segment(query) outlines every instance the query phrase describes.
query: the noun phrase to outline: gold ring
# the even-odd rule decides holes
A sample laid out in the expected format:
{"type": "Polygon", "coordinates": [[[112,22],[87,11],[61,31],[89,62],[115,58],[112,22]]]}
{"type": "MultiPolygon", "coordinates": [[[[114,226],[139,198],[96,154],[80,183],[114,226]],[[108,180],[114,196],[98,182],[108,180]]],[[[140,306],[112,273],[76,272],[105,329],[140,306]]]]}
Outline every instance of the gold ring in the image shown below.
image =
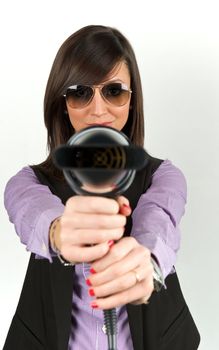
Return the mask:
{"type": "Polygon", "coordinates": [[[136,270],[133,270],[131,271],[135,274],[136,282],[137,283],[141,281],[140,277],[137,271],[136,270]]]}

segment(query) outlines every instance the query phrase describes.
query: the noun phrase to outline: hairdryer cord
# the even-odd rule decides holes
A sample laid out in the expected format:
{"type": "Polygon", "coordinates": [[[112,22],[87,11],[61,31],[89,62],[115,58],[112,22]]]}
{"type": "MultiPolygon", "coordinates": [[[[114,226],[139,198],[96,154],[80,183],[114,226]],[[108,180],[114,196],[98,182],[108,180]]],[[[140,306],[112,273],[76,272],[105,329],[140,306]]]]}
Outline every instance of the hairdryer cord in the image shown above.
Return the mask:
{"type": "Polygon", "coordinates": [[[116,309],[114,308],[112,309],[102,311],[104,312],[104,324],[106,328],[106,332],[108,339],[108,350],[117,350],[117,320],[116,309]]]}

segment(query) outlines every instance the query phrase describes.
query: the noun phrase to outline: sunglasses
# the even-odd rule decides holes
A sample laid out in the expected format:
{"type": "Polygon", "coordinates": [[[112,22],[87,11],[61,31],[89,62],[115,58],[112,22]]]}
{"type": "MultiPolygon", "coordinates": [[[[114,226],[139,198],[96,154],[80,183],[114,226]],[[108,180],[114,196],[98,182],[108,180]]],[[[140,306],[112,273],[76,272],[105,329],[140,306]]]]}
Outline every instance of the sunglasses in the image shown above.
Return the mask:
{"type": "Polygon", "coordinates": [[[79,109],[86,107],[92,100],[95,94],[95,89],[98,88],[102,97],[106,102],[119,107],[125,105],[129,100],[130,96],[132,92],[125,84],[116,82],[114,83],[103,84],[97,85],[73,85],[68,88],[64,96],[69,107],[79,109]]]}

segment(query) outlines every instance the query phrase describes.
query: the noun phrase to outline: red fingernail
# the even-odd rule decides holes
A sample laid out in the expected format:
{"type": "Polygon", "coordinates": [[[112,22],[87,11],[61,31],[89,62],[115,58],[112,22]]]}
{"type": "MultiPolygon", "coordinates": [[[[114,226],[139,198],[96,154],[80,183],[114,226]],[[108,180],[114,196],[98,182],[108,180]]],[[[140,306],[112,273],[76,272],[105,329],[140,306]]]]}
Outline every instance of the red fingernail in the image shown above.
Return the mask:
{"type": "Polygon", "coordinates": [[[91,305],[92,308],[98,308],[99,307],[97,303],[96,302],[92,302],[91,305]]]}
{"type": "Polygon", "coordinates": [[[86,279],[86,283],[88,286],[92,286],[92,285],[89,279],[86,279]]]}
{"type": "Polygon", "coordinates": [[[90,271],[91,274],[95,274],[96,273],[95,269],[91,268],[90,271]]]}
{"type": "Polygon", "coordinates": [[[88,291],[90,296],[95,296],[94,290],[93,289],[89,289],[89,291],[88,291]]]}
{"type": "Polygon", "coordinates": [[[123,204],[123,207],[127,209],[131,209],[130,206],[131,205],[123,204]]]}
{"type": "Polygon", "coordinates": [[[114,240],[110,240],[107,242],[109,247],[111,248],[114,244],[114,240]]]}

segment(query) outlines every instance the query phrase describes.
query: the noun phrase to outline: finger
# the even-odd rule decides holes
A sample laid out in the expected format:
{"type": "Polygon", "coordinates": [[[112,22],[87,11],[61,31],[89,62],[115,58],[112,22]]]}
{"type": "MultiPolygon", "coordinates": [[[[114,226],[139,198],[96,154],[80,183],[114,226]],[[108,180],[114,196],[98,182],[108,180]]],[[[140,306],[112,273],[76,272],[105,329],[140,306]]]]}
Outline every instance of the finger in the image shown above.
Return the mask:
{"type": "Polygon", "coordinates": [[[119,206],[116,200],[104,197],[96,196],[74,196],[70,198],[69,198],[67,202],[66,203],[66,213],[80,212],[89,213],[94,213],[92,212],[98,213],[113,214],[117,214],[119,211],[119,206]]]}
{"type": "Polygon", "coordinates": [[[126,218],[124,215],[118,214],[113,215],[99,214],[81,213],[77,213],[77,215],[63,215],[60,221],[61,228],[66,229],[79,229],[84,228],[91,229],[89,228],[95,229],[99,229],[103,228],[110,229],[115,228],[124,227],[126,223],[126,218]]]}
{"type": "MultiPolygon", "coordinates": [[[[139,245],[134,249],[129,252],[123,259],[111,265],[107,268],[99,272],[95,269],[96,273],[89,276],[89,280],[91,281],[92,286],[96,286],[101,285],[125,275],[129,272],[135,270],[142,280],[146,276],[146,272],[149,270],[153,271],[153,269],[150,258],[150,251],[141,245],[139,245]],[[142,274],[139,269],[139,265],[141,269],[145,269],[145,273],[142,274]]],[[[95,266],[95,262],[92,266],[95,266]]]]}
{"type": "Polygon", "coordinates": [[[110,240],[119,240],[123,235],[124,231],[124,227],[118,227],[120,228],[108,229],[74,229],[74,231],[70,230],[71,229],[65,230],[65,231],[61,236],[60,242],[59,246],[61,247],[68,244],[73,245],[98,244],[106,242],[110,240]]]}
{"type": "Polygon", "coordinates": [[[119,205],[119,212],[124,215],[127,216],[129,216],[131,213],[132,212],[129,201],[126,197],[122,196],[119,196],[117,199],[117,201],[119,205]]]}
{"type": "Polygon", "coordinates": [[[62,256],[68,261],[70,262],[74,262],[78,263],[83,262],[87,262],[89,263],[104,256],[108,251],[110,249],[111,241],[109,241],[100,244],[88,247],[83,247],[71,245],[63,246],[60,251],[62,256]]]}
{"type": "Polygon", "coordinates": [[[149,266],[142,265],[135,269],[130,271],[124,275],[110,281],[102,285],[98,286],[93,286],[91,279],[89,277],[89,283],[90,283],[92,287],[89,291],[93,291],[91,295],[95,295],[98,298],[108,297],[108,296],[116,294],[124,291],[129,289],[149,277],[152,277],[152,268],[149,266]]]}
{"type": "Polygon", "coordinates": [[[147,278],[149,279],[146,279],[140,283],[122,292],[103,298],[98,298],[92,301],[91,304],[91,308],[93,304],[93,307],[103,309],[109,309],[121,306],[126,304],[131,303],[136,300],[144,297],[144,299],[149,299],[153,291],[153,281],[151,278],[147,278]]]}
{"type": "Polygon", "coordinates": [[[124,237],[119,241],[114,244],[111,248],[108,254],[99,260],[95,261],[92,265],[91,267],[97,272],[103,271],[113,264],[117,262],[122,260],[130,251],[139,245],[135,238],[131,237],[124,237]]]}

